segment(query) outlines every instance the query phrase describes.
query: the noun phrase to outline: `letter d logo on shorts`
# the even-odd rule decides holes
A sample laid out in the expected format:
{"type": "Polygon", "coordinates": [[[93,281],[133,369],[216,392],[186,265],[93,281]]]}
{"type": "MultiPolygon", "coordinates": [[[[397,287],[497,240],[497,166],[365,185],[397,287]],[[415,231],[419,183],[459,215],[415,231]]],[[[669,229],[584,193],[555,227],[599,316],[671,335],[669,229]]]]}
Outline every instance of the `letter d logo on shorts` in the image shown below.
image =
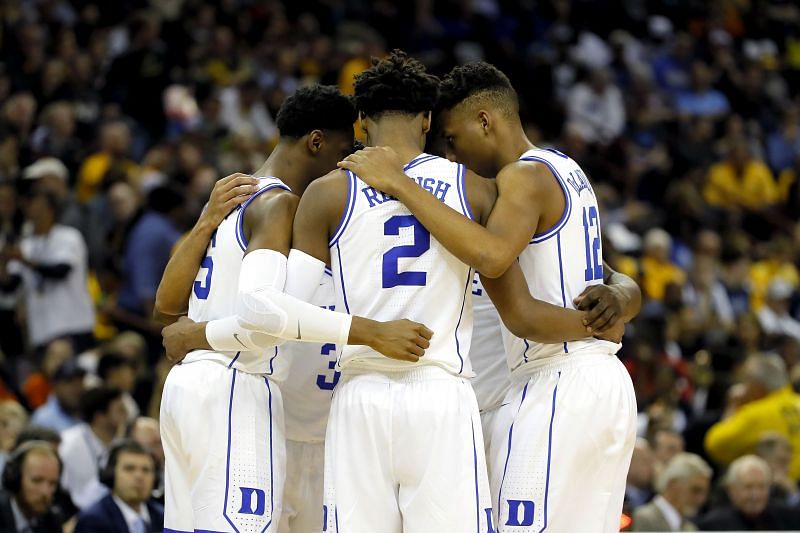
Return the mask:
{"type": "Polygon", "coordinates": [[[505,525],[508,526],[529,526],[533,525],[534,519],[534,502],[529,500],[507,500],[509,507],[508,519],[505,525]]]}
{"type": "Polygon", "coordinates": [[[238,512],[239,514],[264,515],[265,511],[265,492],[261,489],[246,487],[240,487],[242,500],[241,507],[238,512]],[[252,507],[255,502],[255,509],[252,507]]]}

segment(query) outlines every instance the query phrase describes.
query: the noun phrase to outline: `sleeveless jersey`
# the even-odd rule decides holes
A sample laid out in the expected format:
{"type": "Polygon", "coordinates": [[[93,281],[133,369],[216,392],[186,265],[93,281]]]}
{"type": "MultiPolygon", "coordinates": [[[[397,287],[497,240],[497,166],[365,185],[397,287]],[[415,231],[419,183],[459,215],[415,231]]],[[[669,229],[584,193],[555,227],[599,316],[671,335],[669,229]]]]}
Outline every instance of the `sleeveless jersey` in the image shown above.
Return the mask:
{"type": "MultiPolygon", "coordinates": [[[[543,150],[535,149],[522,154],[521,160],[538,162],[547,166],[562,189],[565,199],[565,209],[559,221],[547,231],[533,236],[529,244],[519,257],[519,262],[533,297],[540,300],[567,308],[575,308],[573,301],[587,286],[603,283],[603,264],[599,210],[594,192],[585,174],[576,162],[564,154],[551,149],[543,150]]],[[[513,372],[527,362],[588,349],[615,353],[621,345],[592,338],[575,342],[552,344],[544,344],[516,337],[504,328],[504,333],[509,369],[513,372]]]]}
{"type": "MultiPolygon", "coordinates": [[[[190,298],[188,317],[197,322],[202,322],[226,317],[235,314],[240,270],[247,244],[243,229],[244,216],[247,208],[253,200],[268,190],[279,188],[290,190],[280,179],[270,177],[260,178],[259,189],[245,203],[231,212],[220,224],[212,236],[205,256],[197,273],[190,298]]],[[[277,348],[271,348],[264,351],[249,351],[220,353],[212,350],[196,350],[188,354],[183,361],[187,363],[200,360],[213,360],[244,372],[269,375],[279,380],[285,372],[285,365],[278,365],[276,360],[277,348]]]]}
{"type": "MultiPolygon", "coordinates": [[[[340,372],[336,370],[336,344],[322,344],[289,341],[278,348],[280,359],[285,360],[289,367],[288,374],[280,386],[284,404],[285,422],[285,433],[288,440],[317,443],[324,441],[333,390],[339,380],[340,372]]],[[[333,280],[328,269],[312,297],[310,303],[336,311],[333,280]]]]}
{"type": "Polygon", "coordinates": [[[497,310],[480,282],[480,276],[475,274],[472,288],[473,302],[474,324],[469,357],[476,375],[471,381],[481,412],[493,409],[499,406],[503,400],[510,386],[509,372],[504,355],[505,351],[503,342],[502,323],[497,310]]]}
{"type": "MultiPolygon", "coordinates": [[[[348,171],[348,201],[340,223],[329,243],[337,298],[337,310],[382,321],[407,318],[426,325],[434,334],[425,355],[416,365],[437,365],[456,375],[473,376],[468,358],[472,329],[472,277],[471,269],[445,249],[398,200],[371,187],[348,171]]],[[[422,154],[405,166],[404,171],[412,181],[427,190],[451,208],[472,219],[464,185],[465,167],[436,156],[422,154]]],[[[368,347],[347,345],[340,354],[339,365],[343,369],[352,365],[369,370],[394,370],[412,368],[410,363],[387,358],[368,347]]]]}

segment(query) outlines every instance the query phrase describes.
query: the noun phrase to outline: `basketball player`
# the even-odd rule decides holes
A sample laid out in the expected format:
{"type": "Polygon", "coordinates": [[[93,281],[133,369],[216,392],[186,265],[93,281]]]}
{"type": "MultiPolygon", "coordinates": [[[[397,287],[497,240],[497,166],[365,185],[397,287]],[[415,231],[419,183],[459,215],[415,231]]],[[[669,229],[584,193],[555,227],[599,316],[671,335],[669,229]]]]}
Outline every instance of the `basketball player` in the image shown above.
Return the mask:
{"type": "MultiPolygon", "coordinates": [[[[505,324],[504,339],[513,382],[498,421],[491,451],[493,496],[499,531],[618,531],[626,475],[635,439],[636,404],[630,376],[615,355],[620,344],[590,338],[575,342],[537,342],[515,330],[507,318],[509,301],[497,289],[509,283],[521,267],[530,295],[568,309],[581,299],[600,299],[604,293],[584,290],[614,276],[603,264],[597,203],[592,187],[580,167],[564,153],[536,148],[526,137],[518,114],[517,96],[508,79],[492,65],[479,63],[455,68],[442,83],[443,129],[449,155],[486,175],[496,176],[498,197],[486,228],[463,218],[457,210],[449,209],[432,195],[400,179],[397,168],[406,157],[387,148],[370,149],[350,157],[340,166],[357,172],[364,182],[403,202],[445,247],[480,272],[505,324]]],[[[638,312],[640,293],[625,281],[617,288],[626,303],[617,319],[628,320],[638,312]]],[[[603,304],[599,320],[614,319],[615,311],[603,304]]]]}
{"type": "MultiPolygon", "coordinates": [[[[471,295],[473,275],[470,268],[445,249],[397,200],[367,185],[351,172],[336,171],[312,183],[300,203],[295,220],[293,250],[320,268],[331,260],[339,310],[384,318],[404,315],[425,321],[435,332],[425,356],[413,364],[385,359],[368,348],[346,346],[339,355],[341,374],[331,408],[325,448],[325,532],[487,532],[493,529],[477,401],[467,379],[472,376],[468,355],[472,328],[471,295]]],[[[494,202],[494,183],[465,170],[464,166],[422,152],[430,122],[430,111],[436,102],[438,82],[416,61],[397,51],[356,77],[355,96],[361,126],[369,144],[391,145],[407,164],[398,179],[426,191],[459,215],[485,222],[494,202]]],[[[509,321],[516,332],[550,342],[586,338],[585,314],[532,300],[524,288],[521,270],[510,270],[517,275],[509,278],[509,321]]],[[[317,281],[309,275],[304,284],[313,285],[317,281]]]]}
{"type": "MultiPolygon", "coordinates": [[[[276,119],[282,138],[257,175],[273,177],[259,179],[258,189],[241,207],[225,217],[210,236],[204,258],[192,246],[198,239],[186,240],[176,254],[190,255],[198,278],[191,284],[184,283],[181,271],[188,257],[177,257],[165,274],[160,290],[180,292],[180,298],[160,298],[180,307],[189,291],[188,315],[199,321],[231,316],[239,309],[238,322],[219,320],[209,325],[208,340],[169,372],[162,399],[161,421],[166,460],[166,528],[173,531],[276,531],[281,512],[285,461],[281,391],[274,382],[284,365],[277,357],[277,337],[320,342],[367,344],[377,351],[408,360],[418,360],[431,334],[420,325],[405,321],[383,323],[324,310],[283,293],[292,222],[299,195],[308,186],[309,176],[319,175],[352,149],[353,103],[335,89],[317,86],[300,90],[285,102],[276,119]],[[254,330],[246,320],[255,317],[263,334],[254,330]]],[[[165,345],[180,344],[186,335],[169,336],[169,330],[186,333],[192,328],[182,319],[165,329],[165,345]]],[[[159,309],[161,314],[176,314],[169,304],[159,309]]],[[[239,195],[236,188],[228,194],[239,195]]]]}

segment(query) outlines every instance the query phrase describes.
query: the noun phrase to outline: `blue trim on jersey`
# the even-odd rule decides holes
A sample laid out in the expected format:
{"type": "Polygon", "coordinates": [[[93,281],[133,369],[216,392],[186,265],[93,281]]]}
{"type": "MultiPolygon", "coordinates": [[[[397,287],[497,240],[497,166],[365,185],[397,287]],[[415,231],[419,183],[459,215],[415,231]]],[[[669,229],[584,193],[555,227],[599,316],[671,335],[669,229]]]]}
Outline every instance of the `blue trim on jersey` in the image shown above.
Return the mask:
{"type": "Polygon", "coordinates": [[[231,439],[232,433],[232,410],[236,375],[238,371],[234,369],[232,373],[230,398],[229,401],[228,428],[227,456],[226,463],[225,490],[225,498],[223,508],[223,515],[228,522],[233,528],[235,532],[239,533],[239,530],[227,515],[227,510],[229,490],[230,470],[231,439]]]}
{"type": "Polygon", "coordinates": [[[274,373],[273,361],[278,355],[278,346],[275,346],[275,351],[272,357],[270,358],[269,365],[270,370],[268,375],[273,375],[274,373]]]}
{"type": "Polygon", "coordinates": [[[549,423],[548,444],[547,467],[544,503],[544,524],[539,533],[543,533],[547,526],[548,496],[549,490],[550,470],[552,450],[552,435],[554,416],[556,408],[556,401],[558,382],[560,381],[561,373],[559,370],[558,375],[558,379],[553,391],[550,424],[549,423]]]}
{"type": "Polygon", "coordinates": [[[338,515],[338,507],[334,506],[334,514],[335,518],[336,532],[339,533],[340,529],[339,530],[338,515]]]}
{"type": "Polygon", "coordinates": [[[475,431],[474,422],[471,421],[472,435],[473,449],[474,471],[476,502],[476,529],[477,533],[481,533],[480,523],[481,509],[479,494],[478,469],[477,460],[477,452],[475,440],[475,431]]]}
{"type": "MultiPolygon", "coordinates": [[[[508,435],[507,454],[500,486],[498,493],[498,521],[500,521],[503,513],[502,500],[502,490],[506,474],[511,452],[514,421],[513,418],[510,426],[508,435]]],[[[529,383],[527,383],[523,389],[521,400],[514,418],[515,420],[519,412],[526,396],[529,383]]]]}
{"type": "Polygon", "coordinates": [[[250,204],[254,200],[264,192],[278,188],[280,188],[291,192],[291,189],[283,183],[273,183],[262,188],[257,191],[245,202],[242,205],[237,216],[236,227],[237,240],[243,251],[246,251],[248,243],[243,231],[244,215],[246,209],[250,204]]]}
{"type": "MultiPolygon", "coordinates": [[[[557,243],[559,266],[562,301],[562,306],[566,309],[565,285],[564,280],[564,273],[562,257],[561,249],[560,232],[557,236],[557,243]]],[[[564,349],[564,353],[569,353],[568,348],[568,343],[565,341],[563,344],[564,349]]]]}
{"type": "Polygon", "coordinates": [[[352,216],[355,207],[356,199],[356,179],[354,174],[347,169],[346,173],[348,177],[348,186],[346,206],[341,218],[333,235],[329,241],[329,248],[336,244],[347,226],[352,216]]]}
{"type": "Polygon", "coordinates": [[[426,162],[431,161],[438,158],[438,156],[424,153],[412,160],[403,167],[403,172],[407,171],[417,166],[426,162]]]}
{"type": "Polygon", "coordinates": [[[529,244],[540,243],[550,238],[561,230],[571,215],[572,206],[571,197],[565,182],[561,175],[551,163],[545,159],[534,156],[527,156],[519,159],[522,161],[533,161],[542,163],[547,165],[557,180],[563,192],[565,199],[565,207],[561,217],[557,223],[552,227],[544,232],[540,233],[534,234],[529,244]]]}
{"type": "Polygon", "coordinates": [[[332,277],[332,269],[326,266],[324,270],[324,274],[328,276],[332,277]]]}
{"type": "Polygon", "coordinates": [[[525,363],[529,362],[528,361],[527,357],[527,353],[530,348],[530,344],[527,339],[523,339],[524,345],[525,345],[525,349],[523,353],[523,358],[525,363]]]}
{"type": "Polygon", "coordinates": [[[456,326],[454,335],[457,349],[457,354],[460,360],[461,364],[458,374],[462,373],[464,365],[464,360],[460,353],[460,346],[458,338],[458,329],[460,325],[463,315],[467,293],[472,282],[473,276],[472,269],[469,269],[463,297],[462,304],[460,312],[458,321],[456,326]]]}
{"type": "MultiPolygon", "coordinates": [[[[271,388],[269,383],[269,379],[265,377],[264,379],[268,393],[268,407],[270,424],[270,428],[269,432],[270,436],[269,444],[270,448],[270,519],[261,532],[262,533],[266,532],[273,520],[274,508],[274,469],[273,446],[273,426],[272,403],[272,397],[271,388]]],[[[277,346],[276,348],[276,356],[277,354],[277,346]]]]}
{"type": "Polygon", "coordinates": [[[458,165],[457,189],[463,212],[471,220],[475,220],[472,211],[466,191],[465,179],[466,169],[462,163],[458,165]]]}
{"type": "Polygon", "coordinates": [[[346,313],[350,314],[349,306],[347,300],[345,284],[343,272],[343,267],[340,250],[340,246],[337,244],[336,246],[338,259],[340,279],[342,288],[343,300],[345,307],[346,313]]]}
{"type": "Polygon", "coordinates": [[[240,350],[239,353],[238,351],[233,359],[232,359],[227,368],[229,369],[233,368],[232,367],[239,357],[241,353],[240,350]]]}

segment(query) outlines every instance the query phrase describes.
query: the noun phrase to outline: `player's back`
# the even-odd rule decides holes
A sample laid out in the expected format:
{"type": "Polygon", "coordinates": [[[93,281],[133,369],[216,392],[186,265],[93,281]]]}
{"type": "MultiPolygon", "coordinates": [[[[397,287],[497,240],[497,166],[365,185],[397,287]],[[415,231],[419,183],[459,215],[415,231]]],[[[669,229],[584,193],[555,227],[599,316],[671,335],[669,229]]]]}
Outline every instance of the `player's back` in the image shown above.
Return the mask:
{"type": "MultiPolygon", "coordinates": [[[[247,240],[243,230],[244,217],[247,208],[254,199],[267,191],[279,188],[290,190],[281,180],[272,177],[260,178],[257,192],[246,202],[234,210],[222,221],[213,235],[196,277],[190,297],[188,317],[196,322],[203,322],[235,315],[238,293],[239,275],[247,244],[247,240]]],[[[232,363],[232,367],[248,373],[262,373],[277,378],[275,362],[276,348],[271,348],[268,353],[261,351],[250,351],[222,353],[211,350],[196,350],[189,353],[184,360],[185,363],[202,360],[212,360],[227,365],[232,363]]]]}
{"type": "MultiPolygon", "coordinates": [[[[445,249],[399,201],[369,186],[349,171],[347,205],[338,228],[330,242],[334,281],[337,287],[337,309],[383,321],[407,318],[424,324],[434,332],[430,347],[417,365],[439,365],[454,374],[473,375],[468,358],[472,330],[471,269],[445,249]]],[[[455,210],[471,218],[464,185],[465,167],[436,156],[423,154],[410,162],[404,169],[409,178],[455,210]]],[[[345,369],[351,365],[367,369],[407,369],[410,364],[389,359],[364,346],[347,346],[340,352],[339,365],[345,369]]]]}
{"type": "MultiPolygon", "coordinates": [[[[574,308],[573,299],[582,293],[586,286],[603,283],[603,266],[600,222],[597,200],[588,179],[577,163],[566,155],[551,149],[527,151],[520,159],[537,162],[547,166],[561,187],[565,200],[564,212],[556,224],[544,232],[535,234],[526,248],[519,256],[519,262],[533,297],[563,307],[574,308]]],[[[568,343],[544,344],[515,337],[504,327],[504,332],[509,368],[513,371],[528,362],[587,349],[616,352],[620,345],[596,339],[589,339],[568,343]]]]}

